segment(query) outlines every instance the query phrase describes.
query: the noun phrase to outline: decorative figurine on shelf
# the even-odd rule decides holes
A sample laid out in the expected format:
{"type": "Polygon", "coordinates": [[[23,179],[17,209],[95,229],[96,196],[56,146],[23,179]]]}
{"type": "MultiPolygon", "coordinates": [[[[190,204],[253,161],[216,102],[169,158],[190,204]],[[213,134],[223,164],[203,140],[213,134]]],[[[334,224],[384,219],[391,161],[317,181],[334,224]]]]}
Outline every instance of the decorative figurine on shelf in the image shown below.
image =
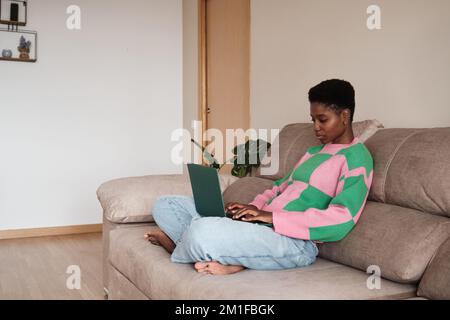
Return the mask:
{"type": "Polygon", "coordinates": [[[18,46],[18,50],[20,53],[20,54],[19,58],[25,60],[29,59],[30,58],[29,56],[31,44],[31,41],[26,41],[26,39],[22,36],[21,35],[20,41],[20,45],[18,46]]]}
{"type": "Polygon", "coordinates": [[[11,58],[12,56],[12,51],[8,49],[3,49],[2,52],[2,57],[5,58],[11,58]]]}

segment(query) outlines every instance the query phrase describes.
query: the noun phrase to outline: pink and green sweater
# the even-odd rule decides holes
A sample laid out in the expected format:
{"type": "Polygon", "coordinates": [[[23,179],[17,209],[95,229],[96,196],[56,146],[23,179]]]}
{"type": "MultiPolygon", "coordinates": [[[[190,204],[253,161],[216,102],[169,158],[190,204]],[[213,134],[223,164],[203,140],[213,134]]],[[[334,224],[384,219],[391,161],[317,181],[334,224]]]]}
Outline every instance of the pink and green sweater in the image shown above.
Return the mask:
{"type": "Polygon", "coordinates": [[[356,137],[350,144],[334,144],[330,143],[310,148],[294,167],[292,171],[283,178],[274,182],[274,187],[255,197],[250,204],[255,205],[258,209],[273,212],[273,223],[275,232],[295,238],[320,242],[330,242],[342,240],[352,229],[359,219],[365,205],[373,177],[373,159],[367,148],[356,137]]]}

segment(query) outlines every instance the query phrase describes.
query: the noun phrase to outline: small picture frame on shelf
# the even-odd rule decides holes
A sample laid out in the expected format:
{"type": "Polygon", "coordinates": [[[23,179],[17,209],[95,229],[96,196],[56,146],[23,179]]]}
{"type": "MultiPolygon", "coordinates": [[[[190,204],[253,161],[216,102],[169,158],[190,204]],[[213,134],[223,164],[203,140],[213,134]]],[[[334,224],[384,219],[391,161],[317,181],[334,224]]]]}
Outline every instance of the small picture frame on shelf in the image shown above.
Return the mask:
{"type": "Polygon", "coordinates": [[[37,32],[33,31],[12,31],[0,29],[0,60],[14,61],[25,62],[37,62],[37,32]]]}
{"type": "Polygon", "coordinates": [[[0,0],[0,24],[6,24],[9,26],[26,26],[27,22],[27,0],[0,0]]]}

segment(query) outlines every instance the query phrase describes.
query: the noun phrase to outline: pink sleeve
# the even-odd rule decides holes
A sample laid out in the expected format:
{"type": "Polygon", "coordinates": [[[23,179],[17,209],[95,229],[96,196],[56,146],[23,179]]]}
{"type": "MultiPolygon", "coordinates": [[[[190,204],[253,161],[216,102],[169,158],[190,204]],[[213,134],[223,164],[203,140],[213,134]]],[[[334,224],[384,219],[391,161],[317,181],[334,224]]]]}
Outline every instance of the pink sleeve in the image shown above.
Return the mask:
{"type": "Polygon", "coordinates": [[[292,170],[283,178],[274,182],[274,186],[270,189],[265,190],[263,193],[256,196],[253,201],[248,204],[256,206],[260,211],[264,205],[271,199],[277,196],[285,190],[288,185],[289,178],[294,170],[300,165],[312,156],[309,152],[306,152],[296,164],[292,170]]]}
{"type": "Polygon", "coordinates": [[[271,199],[275,197],[280,193],[283,192],[286,187],[287,187],[288,183],[287,180],[280,185],[281,186],[275,185],[270,189],[265,190],[262,194],[257,195],[252,202],[248,204],[256,206],[260,211],[264,205],[271,199]]]}

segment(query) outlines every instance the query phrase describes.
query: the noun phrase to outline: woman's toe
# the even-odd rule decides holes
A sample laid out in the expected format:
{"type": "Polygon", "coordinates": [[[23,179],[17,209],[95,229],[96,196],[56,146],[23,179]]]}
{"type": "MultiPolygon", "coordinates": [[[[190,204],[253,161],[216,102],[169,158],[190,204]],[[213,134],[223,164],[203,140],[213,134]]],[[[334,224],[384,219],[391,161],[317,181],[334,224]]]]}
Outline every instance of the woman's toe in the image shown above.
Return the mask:
{"type": "Polygon", "coordinates": [[[197,269],[198,270],[203,269],[207,267],[207,263],[203,262],[196,262],[194,266],[196,270],[197,269]]]}

